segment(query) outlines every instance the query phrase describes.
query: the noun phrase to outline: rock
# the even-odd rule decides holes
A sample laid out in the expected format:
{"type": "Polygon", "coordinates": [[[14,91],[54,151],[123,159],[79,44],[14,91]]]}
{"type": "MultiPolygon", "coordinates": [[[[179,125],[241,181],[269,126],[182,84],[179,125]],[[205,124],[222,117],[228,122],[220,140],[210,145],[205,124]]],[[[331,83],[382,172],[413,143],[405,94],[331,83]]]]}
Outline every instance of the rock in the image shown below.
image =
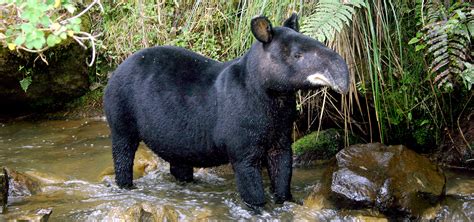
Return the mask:
{"type": "MultiPolygon", "coordinates": [[[[322,186],[318,193],[329,199],[335,206],[345,208],[374,208],[387,215],[401,215],[411,217],[420,217],[424,211],[437,203],[445,194],[446,179],[441,169],[432,163],[428,159],[401,145],[393,146],[387,146],[376,143],[372,144],[353,145],[340,151],[333,160],[323,177],[322,186]]],[[[316,195],[312,194],[310,198],[316,195]]]]}
{"type": "Polygon", "coordinates": [[[447,197],[443,202],[442,206],[438,208],[437,212],[436,217],[433,221],[474,221],[474,198],[463,198],[447,197]]]}
{"type": "Polygon", "coordinates": [[[0,114],[5,115],[18,115],[38,110],[56,108],[53,106],[60,106],[64,103],[85,94],[89,88],[89,69],[86,63],[89,53],[76,43],[72,41],[60,46],[48,50],[44,52],[49,64],[47,66],[41,59],[35,60],[38,55],[31,53],[23,52],[20,54],[9,50],[5,48],[0,48],[0,96],[2,99],[0,101],[0,114]],[[18,82],[27,76],[32,76],[32,82],[27,91],[23,91],[18,82]]]}
{"type": "Polygon", "coordinates": [[[27,171],[23,173],[26,176],[38,182],[42,185],[49,184],[54,184],[63,183],[67,180],[66,179],[56,175],[52,175],[50,174],[37,171],[27,171]]]}
{"type": "Polygon", "coordinates": [[[134,169],[134,174],[138,177],[142,177],[148,173],[157,169],[160,161],[160,159],[150,150],[148,148],[140,147],[137,151],[135,155],[134,164],[133,171],[134,169]]]}
{"type": "Polygon", "coordinates": [[[452,178],[451,184],[453,185],[449,186],[448,187],[446,193],[448,195],[453,195],[465,197],[472,198],[474,199],[474,180],[463,180],[457,181],[456,178],[452,178]],[[454,180],[454,185],[453,183],[454,180]]]}
{"type": "Polygon", "coordinates": [[[107,215],[104,221],[178,221],[179,217],[178,213],[177,213],[173,207],[165,205],[160,206],[154,205],[147,203],[140,203],[127,208],[123,207],[117,207],[112,209],[107,215]]]}
{"type": "MultiPolygon", "coordinates": [[[[139,146],[135,155],[133,170],[134,178],[135,179],[142,177],[148,173],[157,169],[161,161],[157,155],[155,154],[150,150],[149,149],[142,146],[139,146]]],[[[101,181],[103,181],[107,179],[107,177],[114,175],[114,170],[113,166],[111,166],[102,171],[102,172],[99,177],[101,181]]]]}
{"type": "Polygon", "coordinates": [[[215,166],[217,167],[205,168],[210,170],[209,171],[209,172],[217,175],[217,176],[224,177],[233,176],[234,174],[234,172],[231,164],[223,164],[225,165],[215,166]]]}
{"type": "Polygon", "coordinates": [[[314,186],[313,190],[309,195],[304,201],[304,206],[309,208],[313,210],[331,209],[334,208],[332,202],[328,199],[329,195],[328,194],[323,192],[320,182],[314,186]]]}
{"type": "MultiPolygon", "coordinates": [[[[300,167],[312,165],[315,161],[322,160],[327,160],[335,156],[335,154],[345,146],[344,137],[345,139],[344,130],[331,128],[331,129],[322,130],[318,132],[313,132],[299,139],[291,145],[295,156],[294,161],[294,167],[300,167]]],[[[349,135],[349,143],[352,144],[356,143],[358,140],[355,136],[349,135]]]]}
{"type": "Polygon", "coordinates": [[[25,221],[32,222],[46,222],[50,219],[49,218],[52,213],[52,208],[41,208],[43,209],[39,209],[25,213],[20,214],[22,215],[16,214],[8,215],[6,219],[8,220],[6,221],[17,222],[21,222],[25,221]]]}
{"type": "Polygon", "coordinates": [[[31,177],[24,173],[18,172],[14,170],[8,169],[6,169],[7,172],[9,176],[9,197],[29,196],[40,192],[41,190],[42,185],[41,181],[35,178],[31,177]]]}
{"type": "Polygon", "coordinates": [[[214,216],[211,210],[204,206],[184,210],[174,206],[170,205],[162,205],[151,202],[140,202],[129,206],[120,206],[112,208],[102,220],[103,221],[172,221],[207,221],[214,216]]]}
{"type": "Polygon", "coordinates": [[[1,168],[3,169],[0,172],[0,214],[4,212],[6,210],[6,206],[8,202],[9,183],[9,178],[7,172],[5,168],[1,168]]]}

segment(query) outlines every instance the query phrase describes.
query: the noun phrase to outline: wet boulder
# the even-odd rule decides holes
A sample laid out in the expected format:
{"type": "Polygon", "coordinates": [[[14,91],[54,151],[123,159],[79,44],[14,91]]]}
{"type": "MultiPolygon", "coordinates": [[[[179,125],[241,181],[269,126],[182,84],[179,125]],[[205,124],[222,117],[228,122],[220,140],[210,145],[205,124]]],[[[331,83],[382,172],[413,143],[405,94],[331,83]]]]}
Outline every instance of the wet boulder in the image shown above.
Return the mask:
{"type": "Polygon", "coordinates": [[[428,159],[401,145],[393,146],[386,146],[378,143],[370,144],[354,145],[340,151],[333,160],[324,177],[320,193],[328,198],[336,207],[345,208],[374,208],[388,215],[401,215],[409,217],[419,217],[427,209],[438,203],[445,194],[446,179],[441,169],[432,163],[428,159]]]}
{"type": "Polygon", "coordinates": [[[9,214],[5,217],[7,221],[18,222],[22,221],[35,222],[46,222],[50,219],[49,218],[53,211],[52,208],[39,208],[41,209],[31,210],[32,211],[17,213],[19,212],[13,212],[9,214]]]}
{"type": "Polygon", "coordinates": [[[11,197],[15,197],[28,196],[41,192],[42,183],[39,179],[32,177],[27,174],[10,169],[7,168],[6,171],[8,173],[9,177],[9,196],[11,197]]]}
{"type": "MultiPolygon", "coordinates": [[[[161,161],[158,156],[148,149],[143,146],[139,146],[135,155],[133,170],[134,178],[135,179],[142,177],[154,170],[158,169],[161,161]]],[[[113,174],[114,176],[114,168],[111,166],[102,171],[99,177],[100,181],[108,181],[113,174]]]]}

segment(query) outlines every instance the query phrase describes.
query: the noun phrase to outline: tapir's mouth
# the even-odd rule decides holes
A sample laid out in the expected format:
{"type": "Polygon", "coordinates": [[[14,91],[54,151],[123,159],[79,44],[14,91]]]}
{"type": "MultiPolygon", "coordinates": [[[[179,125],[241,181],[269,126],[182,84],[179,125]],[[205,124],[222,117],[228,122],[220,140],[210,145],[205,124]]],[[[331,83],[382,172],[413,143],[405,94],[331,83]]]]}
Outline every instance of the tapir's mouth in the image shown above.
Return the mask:
{"type": "Polygon", "coordinates": [[[310,83],[314,85],[327,86],[331,86],[330,80],[323,75],[323,74],[318,72],[318,73],[313,74],[307,77],[307,79],[310,83]]]}

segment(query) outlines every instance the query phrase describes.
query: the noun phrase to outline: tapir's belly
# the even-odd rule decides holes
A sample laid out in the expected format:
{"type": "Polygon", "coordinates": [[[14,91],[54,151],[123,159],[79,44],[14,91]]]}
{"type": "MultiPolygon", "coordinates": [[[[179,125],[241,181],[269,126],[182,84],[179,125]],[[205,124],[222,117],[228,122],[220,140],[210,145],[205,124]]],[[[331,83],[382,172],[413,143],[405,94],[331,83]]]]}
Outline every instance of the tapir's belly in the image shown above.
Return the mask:
{"type": "Polygon", "coordinates": [[[184,132],[180,136],[179,141],[169,138],[160,137],[159,139],[155,138],[147,139],[145,137],[144,141],[148,147],[164,160],[174,164],[182,164],[197,167],[209,167],[216,166],[228,163],[227,151],[222,147],[218,147],[210,143],[205,142],[201,140],[195,140],[194,144],[192,141],[196,138],[186,138],[186,133],[184,132]],[[174,141],[171,144],[170,141],[174,141]]]}
{"type": "Polygon", "coordinates": [[[196,167],[207,167],[220,165],[228,163],[228,158],[226,148],[215,144],[213,134],[215,123],[215,111],[211,108],[207,108],[202,106],[188,106],[160,102],[152,109],[146,109],[141,112],[142,117],[138,124],[141,139],[146,143],[149,148],[155,152],[158,156],[171,163],[190,165],[196,167]],[[153,109],[153,113],[148,111],[153,109]],[[175,105],[178,107],[169,107],[175,105]]]}

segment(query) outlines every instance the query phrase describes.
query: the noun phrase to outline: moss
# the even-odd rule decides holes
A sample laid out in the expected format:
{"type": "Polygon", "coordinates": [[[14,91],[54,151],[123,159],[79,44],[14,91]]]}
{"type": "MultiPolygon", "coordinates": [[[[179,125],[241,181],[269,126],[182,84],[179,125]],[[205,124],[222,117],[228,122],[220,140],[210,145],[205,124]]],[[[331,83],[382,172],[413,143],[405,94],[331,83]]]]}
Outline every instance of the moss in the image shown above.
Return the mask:
{"type": "MultiPolygon", "coordinates": [[[[292,148],[295,155],[300,156],[308,156],[302,158],[305,159],[309,158],[312,159],[316,158],[319,159],[328,159],[334,156],[338,151],[344,147],[344,130],[340,129],[328,129],[317,132],[313,132],[303,137],[292,144],[292,148]]],[[[359,142],[360,140],[350,134],[349,139],[349,143],[352,144],[359,142]]]]}

